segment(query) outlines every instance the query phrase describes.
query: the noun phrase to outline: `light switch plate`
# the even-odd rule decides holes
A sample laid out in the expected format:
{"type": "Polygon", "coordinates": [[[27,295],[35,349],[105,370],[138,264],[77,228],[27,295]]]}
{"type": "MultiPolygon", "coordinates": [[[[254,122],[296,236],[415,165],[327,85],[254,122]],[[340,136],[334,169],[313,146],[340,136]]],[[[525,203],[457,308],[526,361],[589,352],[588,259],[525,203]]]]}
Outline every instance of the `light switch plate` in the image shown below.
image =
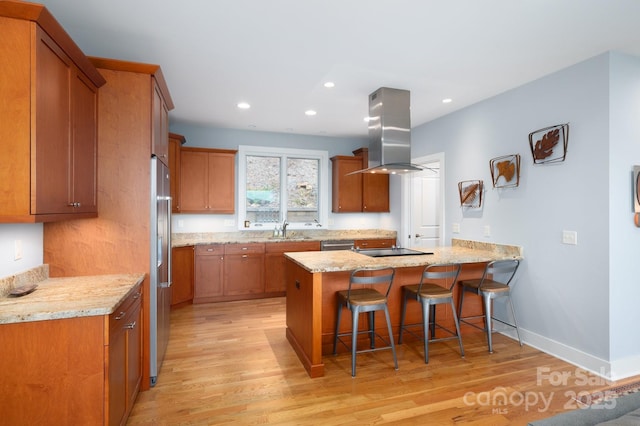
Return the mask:
{"type": "Polygon", "coordinates": [[[452,226],[452,232],[455,233],[460,233],[460,224],[458,223],[453,223],[452,226]]]}
{"type": "Polygon", "coordinates": [[[23,255],[22,242],[21,240],[14,240],[14,260],[18,260],[22,259],[23,255]]]}
{"type": "Polygon", "coordinates": [[[486,237],[490,237],[491,235],[491,229],[489,225],[485,225],[484,228],[484,236],[486,237]]]}
{"type": "Polygon", "coordinates": [[[577,232],[575,231],[571,231],[563,230],[562,237],[562,243],[572,245],[577,245],[577,232]]]}

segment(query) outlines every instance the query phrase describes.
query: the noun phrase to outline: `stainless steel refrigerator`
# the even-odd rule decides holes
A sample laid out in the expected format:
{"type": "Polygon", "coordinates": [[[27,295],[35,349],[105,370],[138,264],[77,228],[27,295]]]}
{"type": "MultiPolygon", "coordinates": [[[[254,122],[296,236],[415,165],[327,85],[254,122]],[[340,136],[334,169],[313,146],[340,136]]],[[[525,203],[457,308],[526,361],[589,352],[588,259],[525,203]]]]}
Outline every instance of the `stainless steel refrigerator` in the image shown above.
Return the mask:
{"type": "Polygon", "coordinates": [[[149,317],[150,325],[150,378],[152,386],[156,384],[158,374],[164,358],[169,338],[169,332],[171,288],[171,202],[169,180],[169,169],[153,155],[151,159],[151,231],[150,296],[150,313],[149,317]]]}

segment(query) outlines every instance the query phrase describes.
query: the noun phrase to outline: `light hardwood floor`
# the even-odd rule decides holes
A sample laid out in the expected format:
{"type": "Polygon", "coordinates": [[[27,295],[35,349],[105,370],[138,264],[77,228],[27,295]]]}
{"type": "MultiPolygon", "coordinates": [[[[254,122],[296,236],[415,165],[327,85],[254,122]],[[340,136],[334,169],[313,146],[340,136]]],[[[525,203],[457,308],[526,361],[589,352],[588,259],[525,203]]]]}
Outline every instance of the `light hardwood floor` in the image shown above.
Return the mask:
{"type": "Polygon", "coordinates": [[[253,424],[316,425],[422,424],[437,425],[461,424],[470,425],[525,425],[530,421],[579,407],[574,397],[595,392],[613,385],[569,364],[498,334],[494,335],[494,354],[488,354],[484,335],[480,332],[463,334],[466,357],[461,359],[456,340],[430,344],[430,364],[424,365],[421,342],[413,341],[397,346],[399,370],[394,371],[391,353],[387,351],[357,355],[357,377],[350,377],[350,353],[325,356],[325,377],[310,379],[285,337],[285,298],[259,300],[195,305],[176,309],[171,313],[172,328],[168,350],[155,387],[139,395],[127,424],[180,425],[253,424]]]}

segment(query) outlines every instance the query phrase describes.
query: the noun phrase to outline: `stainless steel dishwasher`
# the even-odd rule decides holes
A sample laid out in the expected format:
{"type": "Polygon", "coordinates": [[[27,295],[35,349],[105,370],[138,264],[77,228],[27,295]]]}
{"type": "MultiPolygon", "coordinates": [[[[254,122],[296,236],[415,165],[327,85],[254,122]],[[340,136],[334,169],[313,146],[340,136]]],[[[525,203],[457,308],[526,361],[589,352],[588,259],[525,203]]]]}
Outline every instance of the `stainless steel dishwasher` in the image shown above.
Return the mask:
{"type": "Polygon", "coordinates": [[[354,248],[355,240],[325,240],[321,242],[321,251],[344,250],[351,250],[354,248]]]}

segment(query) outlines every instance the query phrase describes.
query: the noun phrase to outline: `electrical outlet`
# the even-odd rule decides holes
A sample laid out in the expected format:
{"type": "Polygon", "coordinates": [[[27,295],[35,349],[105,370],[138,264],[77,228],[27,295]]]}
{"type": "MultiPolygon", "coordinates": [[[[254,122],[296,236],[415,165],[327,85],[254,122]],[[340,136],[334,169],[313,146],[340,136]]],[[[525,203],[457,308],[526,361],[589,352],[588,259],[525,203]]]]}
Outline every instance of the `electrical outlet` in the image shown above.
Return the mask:
{"type": "Polygon", "coordinates": [[[225,219],[223,222],[224,226],[227,227],[231,227],[235,226],[235,221],[232,219],[225,219]]]}
{"type": "Polygon", "coordinates": [[[14,243],[14,260],[18,260],[22,259],[23,255],[22,242],[21,240],[15,240],[14,243]]]}
{"type": "Polygon", "coordinates": [[[458,234],[456,233],[460,233],[460,224],[458,223],[453,223],[452,226],[452,232],[458,234]]]}
{"type": "Polygon", "coordinates": [[[184,226],[184,220],[180,219],[178,221],[178,228],[183,228],[184,226]]]}
{"type": "Polygon", "coordinates": [[[577,245],[577,232],[575,231],[571,231],[563,230],[562,235],[562,243],[572,245],[577,245]]]}
{"type": "Polygon", "coordinates": [[[491,229],[489,225],[485,225],[484,228],[484,236],[486,237],[490,237],[491,235],[491,229]]]}

